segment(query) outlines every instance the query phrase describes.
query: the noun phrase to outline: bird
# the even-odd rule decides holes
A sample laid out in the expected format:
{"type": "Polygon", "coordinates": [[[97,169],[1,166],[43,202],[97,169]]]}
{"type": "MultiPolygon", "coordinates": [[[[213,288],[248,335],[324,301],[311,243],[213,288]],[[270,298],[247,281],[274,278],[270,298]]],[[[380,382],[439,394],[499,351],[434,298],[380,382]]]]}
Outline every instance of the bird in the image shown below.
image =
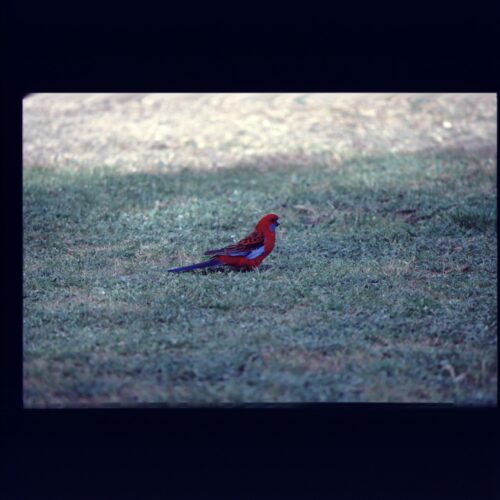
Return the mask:
{"type": "Polygon", "coordinates": [[[271,213],[265,215],[259,220],[254,229],[250,234],[236,243],[219,249],[207,250],[203,255],[212,256],[209,260],[191,265],[169,269],[168,272],[183,272],[215,266],[229,266],[243,270],[250,270],[258,268],[261,263],[273,250],[276,236],[275,231],[280,224],[278,215],[271,213]]]}

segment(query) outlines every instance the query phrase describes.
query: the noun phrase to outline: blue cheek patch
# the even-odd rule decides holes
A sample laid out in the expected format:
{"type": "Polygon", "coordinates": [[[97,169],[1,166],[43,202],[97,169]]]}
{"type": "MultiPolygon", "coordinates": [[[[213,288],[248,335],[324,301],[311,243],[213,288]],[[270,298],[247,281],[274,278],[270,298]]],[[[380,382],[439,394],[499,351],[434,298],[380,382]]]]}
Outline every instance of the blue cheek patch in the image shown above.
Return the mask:
{"type": "Polygon", "coordinates": [[[277,226],[277,224],[273,223],[270,226],[270,230],[273,232],[275,232],[275,230],[277,226]]]}

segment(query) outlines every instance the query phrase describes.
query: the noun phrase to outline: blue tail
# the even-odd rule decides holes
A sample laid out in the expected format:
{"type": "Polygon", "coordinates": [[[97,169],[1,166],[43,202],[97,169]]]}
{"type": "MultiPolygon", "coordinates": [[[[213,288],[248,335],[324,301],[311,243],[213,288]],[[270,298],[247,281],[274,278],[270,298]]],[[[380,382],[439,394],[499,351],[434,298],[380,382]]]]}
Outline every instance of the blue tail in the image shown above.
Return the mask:
{"type": "Polygon", "coordinates": [[[210,267],[220,265],[220,262],[216,259],[211,259],[211,260],[187,266],[169,269],[166,271],[171,272],[182,272],[189,271],[202,268],[210,267]]]}

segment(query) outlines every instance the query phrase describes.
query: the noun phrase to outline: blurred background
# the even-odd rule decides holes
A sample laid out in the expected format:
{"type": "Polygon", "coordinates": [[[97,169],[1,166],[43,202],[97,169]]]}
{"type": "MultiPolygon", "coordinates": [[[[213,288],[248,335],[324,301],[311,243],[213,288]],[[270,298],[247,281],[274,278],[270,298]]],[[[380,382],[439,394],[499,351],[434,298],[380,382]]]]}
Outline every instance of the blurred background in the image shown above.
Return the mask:
{"type": "Polygon", "coordinates": [[[47,166],[54,168],[73,168],[97,165],[115,165],[130,171],[155,169],[172,171],[182,167],[208,169],[258,163],[265,167],[283,163],[298,165],[332,165],[351,156],[455,149],[496,151],[496,96],[492,94],[35,94],[24,99],[24,167],[47,166]]]}

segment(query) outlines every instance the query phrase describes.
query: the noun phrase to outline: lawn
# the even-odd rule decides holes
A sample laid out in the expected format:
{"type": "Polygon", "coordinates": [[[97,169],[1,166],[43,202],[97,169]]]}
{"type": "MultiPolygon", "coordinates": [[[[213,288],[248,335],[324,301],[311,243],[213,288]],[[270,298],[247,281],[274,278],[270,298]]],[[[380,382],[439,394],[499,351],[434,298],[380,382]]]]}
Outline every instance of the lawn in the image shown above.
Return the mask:
{"type": "Polygon", "coordinates": [[[24,171],[24,403],[29,407],[151,403],[190,404],[272,402],[422,402],[489,405],[497,401],[497,264],[496,155],[457,149],[396,154],[351,156],[340,161],[307,166],[281,163],[261,168],[258,161],[234,168],[131,171],[115,166],[95,166],[85,169],[63,169],[32,166],[24,171]],[[255,273],[221,272],[166,273],[166,268],[200,261],[204,250],[228,244],[246,235],[267,211],[281,215],[275,250],[255,273]]]}

